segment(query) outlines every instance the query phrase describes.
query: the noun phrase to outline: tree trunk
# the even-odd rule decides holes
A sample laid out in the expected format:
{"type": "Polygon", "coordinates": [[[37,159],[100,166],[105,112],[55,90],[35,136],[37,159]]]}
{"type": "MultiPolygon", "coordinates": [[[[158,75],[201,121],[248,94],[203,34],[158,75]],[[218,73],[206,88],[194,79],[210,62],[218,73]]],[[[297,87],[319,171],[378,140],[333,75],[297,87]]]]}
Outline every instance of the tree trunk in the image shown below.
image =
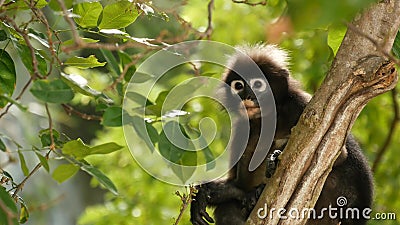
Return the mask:
{"type": "Polygon", "coordinates": [[[279,220],[278,215],[268,216],[264,219],[258,218],[257,211],[265,206],[269,209],[313,208],[318,198],[326,179],[332,168],[333,164],[344,144],[345,139],[359,113],[370,99],[395,87],[397,80],[397,74],[394,63],[388,60],[385,56],[390,52],[400,24],[400,0],[385,0],[374,5],[360,15],[351,23],[328,74],[322,85],[306,108],[295,128],[293,128],[291,137],[281,159],[280,165],[273,177],[267,184],[257,204],[249,218],[246,224],[288,224],[293,225],[306,223],[306,218],[300,219],[289,218],[285,220],[279,220]]]}

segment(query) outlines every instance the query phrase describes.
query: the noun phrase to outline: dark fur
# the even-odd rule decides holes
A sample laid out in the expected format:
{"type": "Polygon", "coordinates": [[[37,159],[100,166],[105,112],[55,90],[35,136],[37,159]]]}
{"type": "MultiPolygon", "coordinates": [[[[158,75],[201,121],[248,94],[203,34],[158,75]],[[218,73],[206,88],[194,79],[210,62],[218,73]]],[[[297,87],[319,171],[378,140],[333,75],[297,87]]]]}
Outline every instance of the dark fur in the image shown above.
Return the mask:
{"type": "MultiPolygon", "coordinates": [[[[206,213],[206,206],[215,206],[214,218],[217,225],[243,225],[256,202],[265,184],[265,174],[268,173],[267,165],[271,165],[266,160],[255,171],[249,172],[248,166],[259,138],[261,118],[252,118],[250,122],[250,134],[248,143],[244,153],[239,161],[229,172],[228,179],[221,181],[215,181],[198,187],[198,193],[191,204],[191,222],[195,225],[206,225],[214,220],[206,213]]],[[[289,137],[291,128],[295,126],[310,97],[307,93],[300,89],[294,80],[290,76],[286,64],[286,53],[274,46],[266,45],[261,45],[254,47],[246,47],[241,49],[255,61],[267,79],[271,87],[276,105],[277,117],[277,127],[273,145],[270,149],[270,153],[276,149],[283,150],[285,144],[278,144],[279,140],[284,140],[289,137]]],[[[373,191],[372,175],[367,162],[361,151],[360,147],[351,135],[349,135],[341,154],[335,163],[332,170],[325,183],[315,207],[316,210],[329,206],[336,207],[336,201],[339,196],[347,197],[347,207],[363,209],[371,207],[373,191]]],[[[366,224],[366,220],[339,220],[333,221],[325,218],[321,220],[309,220],[307,224],[321,224],[325,225],[336,224],[340,221],[342,225],[361,225],[366,224]]],[[[246,68],[246,61],[239,56],[234,56],[231,62],[232,68],[246,68]]],[[[223,78],[228,85],[234,80],[243,79],[237,74],[229,69],[225,74],[223,78]]],[[[233,142],[230,150],[232,155],[238,152],[233,142]]],[[[226,89],[225,93],[227,100],[233,95],[230,91],[226,89]]],[[[251,93],[244,93],[242,97],[250,98],[251,93]]],[[[236,131],[234,140],[242,138],[236,131]]],[[[239,120],[236,127],[240,127],[240,123],[245,122],[239,120]]]]}

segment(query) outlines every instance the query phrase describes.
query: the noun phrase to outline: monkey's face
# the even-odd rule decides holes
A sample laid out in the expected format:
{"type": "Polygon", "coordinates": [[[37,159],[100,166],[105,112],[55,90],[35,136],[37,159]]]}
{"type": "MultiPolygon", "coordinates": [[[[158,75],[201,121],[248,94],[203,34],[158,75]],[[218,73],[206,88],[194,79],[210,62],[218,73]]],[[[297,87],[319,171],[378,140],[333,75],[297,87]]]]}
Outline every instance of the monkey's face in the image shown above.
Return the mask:
{"type": "Polygon", "coordinates": [[[230,80],[228,84],[231,89],[231,94],[235,95],[235,94],[239,96],[242,101],[245,111],[243,108],[239,109],[239,113],[243,115],[246,113],[249,119],[261,118],[260,102],[267,91],[269,87],[265,79],[257,78],[252,78],[247,82],[242,79],[238,79],[230,80]]]}

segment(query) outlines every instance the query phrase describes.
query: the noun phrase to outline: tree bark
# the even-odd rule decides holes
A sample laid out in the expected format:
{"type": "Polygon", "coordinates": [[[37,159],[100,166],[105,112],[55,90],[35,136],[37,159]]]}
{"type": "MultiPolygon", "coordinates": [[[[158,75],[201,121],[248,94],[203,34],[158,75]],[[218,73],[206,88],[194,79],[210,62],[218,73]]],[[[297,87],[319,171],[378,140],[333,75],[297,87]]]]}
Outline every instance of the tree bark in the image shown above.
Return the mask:
{"type": "Polygon", "coordinates": [[[287,224],[294,225],[307,223],[307,218],[294,219],[290,218],[281,221],[277,215],[269,215],[264,219],[260,219],[257,214],[258,210],[267,206],[267,209],[289,209],[296,208],[300,210],[304,208],[313,208],[318,198],[326,179],[332,168],[333,164],[345,142],[346,137],[359,113],[370,99],[395,87],[398,78],[394,63],[386,58],[390,52],[400,24],[400,0],[385,0],[376,4],[355,18],[351,23],[334,61],[323,83],[307,106],[298,123],[292,130],[292,134],[287,146],[282,155],[280,164],[273,178],[269,180],[258,202],[248,220],[246,224],[287,224]]]}

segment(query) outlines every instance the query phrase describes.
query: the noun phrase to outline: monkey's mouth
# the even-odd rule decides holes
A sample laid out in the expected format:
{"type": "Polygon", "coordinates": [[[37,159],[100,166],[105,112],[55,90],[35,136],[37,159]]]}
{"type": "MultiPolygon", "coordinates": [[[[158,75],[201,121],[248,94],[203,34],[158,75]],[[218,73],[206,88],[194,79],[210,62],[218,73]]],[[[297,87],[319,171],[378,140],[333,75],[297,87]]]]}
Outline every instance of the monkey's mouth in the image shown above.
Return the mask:
{"type": "Polygon", "coordinates": [[[245,107],[247,115],[249,118],[250,119],[259,118],[261,115],[261,113],[259,105],[255,103],[251,100],[243,100],[243,103],[245,107]]]}

